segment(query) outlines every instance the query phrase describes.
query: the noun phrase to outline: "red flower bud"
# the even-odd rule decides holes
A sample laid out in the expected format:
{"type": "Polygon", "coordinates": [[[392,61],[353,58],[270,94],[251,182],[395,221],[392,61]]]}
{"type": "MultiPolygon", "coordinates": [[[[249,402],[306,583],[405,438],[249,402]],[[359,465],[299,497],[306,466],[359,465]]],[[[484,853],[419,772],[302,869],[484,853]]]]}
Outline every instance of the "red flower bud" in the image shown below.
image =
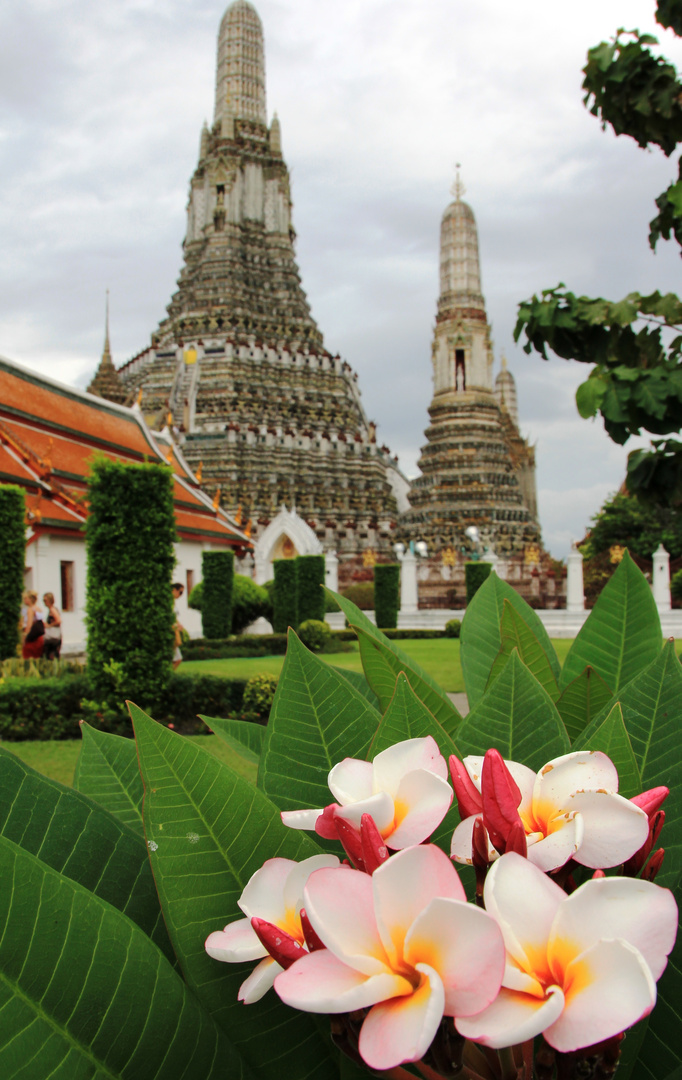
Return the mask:
{"type": "Polygon", "coordinates": [[[659,848],[656,852],[654,852],[643,871],[641,876],[643,880],[653,882],[662,864],[665,852],[663,848],[659,848]]]}
{"type": "Polygon", "coordinates": [[[527,857],[527,842],[525,829],[520,819],[513,823],[508,833],[506,841],[505,852],[515,852],[523,857],[527,857]]]}
{"type": "Polygon", "coordinates": [[[311,953],[320,949],[324,949],[325,945],[321,940],[312,926],[305,910],[305,908],[301,908],[299,915],[302,929],[307,948],[311,953]]]}
{"type": "Polygon", "coordinates": [[[643,792],[629,800],[642,809],[650,817],[659,809],[669,793],[669,789],[664,786],[659,786],[643,792]]]}
{"type": "Polygon", "coordinates": [[[461,819],[480,813],[482,809],[482,802],[481,795],[471,779],[462,761],[453,754],[449,759],[450,772],[453,786],[457,800],[459,813],[461,819]]]}
{"type": "Polygon", "coordinates": [[[275,961],[284,969],[290,967],[296,960],[305,955],[305,951],[299,942],[277,926],[259,918],[253,917],[250,924],[264,947],[275,961]]]}
{"type": "Polygon", "coordinates": [[[488,845],[488,835],[485,827],[482,818],[477,816],[473,826],[472,839],[472,863],[476,870],[486,870],[489,864],[488,845]]]}
{"type": "Polygon", "coordinates": [[[624,863],[623,870],[624,876],[635,877],[646,862],[659,836],[665,820],[665,812],[661,810],[657,810],[649,819],[649,833],[647,839],[640,849],[636,852],[624,863]]]}
{"type": "Polygon", "coordinates": [[[335,838],[339,839],[353,865],[358,869],[362,871],[366,870],[363,854],[360,832],[344,818],[337,816],[334,818],[337,832],[335,838]]]}
{"type": "Polygon", "coordinates": [[[362,856],[366,872],[372,874],[389,856],[389,852],[372,816],[368,814],[362,814],[360,832],[362,856]]]}
{"type": "Polygon", "coordinates": [[[507,839],[511,826],[520,821],[518,810],[522,798],[521,791],[511,775],[499,751],[492,749],[486,752],[483,763],[481,789],[483,809],[483,820],[493,845],[501,854],[505,852],[507,839]]]}
{"type": "Polygon", "coordinates": [[[340,808],[338,803],[333,803],[325,807],[315,824],[315,829],[316,833],[325,839],[334,840],[338,839],[338,835],[335,820],[336,811],[340,808]]]}

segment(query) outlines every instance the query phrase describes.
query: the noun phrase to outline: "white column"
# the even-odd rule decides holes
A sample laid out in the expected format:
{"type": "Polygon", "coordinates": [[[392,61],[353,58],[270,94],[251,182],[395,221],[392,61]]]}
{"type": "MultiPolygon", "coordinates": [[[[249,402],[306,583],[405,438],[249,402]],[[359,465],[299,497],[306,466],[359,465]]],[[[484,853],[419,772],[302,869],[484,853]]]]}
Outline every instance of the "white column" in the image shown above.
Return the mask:
{"type": "Polygon", "coordinates": [[[400,582],[400,610],[402,614],[413,614],[418,611],[417,566],[417,558],[414,552],[409,549],[404,553],[401,561],[400,582]]]}
{"type": "Polygon", "coordinates": [[[325,561],[325,584],[327,588],[338,593],[338,560],[335,551],[327,551],[324,553],[325,561]]]}
{"type": "Polygon", "coordinates": [[[577,548],[576,543],[572,542],[571,550],[567,558],[567,577],[566,608],[568,612],[580,612],[584,610],[585,606],[583,579],[583,556],[577,548]]]}
{"type": "Polygon", "coordinates": [[[671,611],[670,577],[670,556],[661,543],[653,555],[653,577],[652,584],[653,594],[659,613],[666,613],[671,611]]]}

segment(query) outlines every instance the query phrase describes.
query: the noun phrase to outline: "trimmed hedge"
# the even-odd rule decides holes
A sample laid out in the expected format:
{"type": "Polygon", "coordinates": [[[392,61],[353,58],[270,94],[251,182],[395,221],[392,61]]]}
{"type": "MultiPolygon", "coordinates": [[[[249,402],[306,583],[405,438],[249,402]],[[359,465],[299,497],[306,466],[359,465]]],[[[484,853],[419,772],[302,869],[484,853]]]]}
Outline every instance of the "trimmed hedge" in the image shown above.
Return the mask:
{"type": "Polygon", "coordinates": [[[385,564],[377,563],[374,568],[374,582],[375,618],[377,627],[381,628],[396,629],[399,607],[400,564],[385,564]]]}
{"type": "Polygon", "coordinates": [[[313,619],[309,619],[301,623],[298,629],[298,635],[302,643],[312,652],[318,652],[325,649],[332,641],[332,633],[331,629],[327,623],[321,620],[313,619]]]}
{"type": "Polygon", "coordinates": [[[451,619],[446,623],[444,633],[446,637],[459,639],[461,632],[461,620],[457,619],[451,619]]]}
{"type": "Polygon", "coordinates": [[[172,471],[161,464],[127,464],[100,457],[91,466],[88,489],[89,514],[86,526],[87,575],[86,621],[88,634],[88,672],[96,700],[116,703],[129,698],[144,708],[157,699],[170,677],[174,643],[173,627],[175,620],[170,580],[175,563],[174,542],[176,538],[172,471]]]}
{"type": "Polygon", "coordinates": [[[325,577],[325,558],[323,554],[299,556],[296,560],[297,582],[297,611],[298,625],[309,620],[324,621],[325,615],[326,601],[324,589],[325,577]]]}
{"type": "Polygon", "coordinates": [[[465,564],[466,602],[467,607],[475,594],[490,574],[492,570],[492,564],[478,561],[470,561],[465,564]]]}
{"type": "Polygon", "coordinates": [[[232,603],[234,572],[234,552],[229,549],[219,551],[206,551],[202,553],[202,629],[205,637],[212,639],[224,638],[230,633],[232,617],[232,603]]]}
{"type": "Polygon", "coordinates": [[[273,614],[272,625],[275,633],[285,633],[290,626],[295,629],[298,625],[298,616],[297,559],[282,559],[273,561],[274,578],[273,601],[273,614]]]}
{"type": "MultiPolygon", "coordinates": [[[[361,610],[374,610],[374,581],[360,582],[353,583],[344,589],[341,593],[343,597],[353,603],[361,610]]],[[[335,606],[334,611],[339,609],[335,606]]]]}
{"type": "Polygon", "coordinates": [[[0,596],[2,600],[0,607],[0,660],[14,657],[19,643],[19,629],[24,581],[26,539],[25,524],[25,501],[23,489],[14,485],[0,485],[0,596]]]}
{"type": "MultiPolygon", "coordinates": [[[[230,632],[234,634],[239,634],[249,625],[261,616],[269,620],[272,616],[272,606],[269,592],[265,587],[258,585],[250,578],[244,575],[234,574],[232,593],[232,612],[230,632]]],[[[203,600],[203,581],[197,584],[191,591],[188,600],[188,607],[201,612],[203,600]]]]}
{"type": "MultiPolygon", "coordinates": [[[[74,675],[48,679],[7,680],[0,690],[0,739],[8,741],[80,738],[79,722],[83,719],[105,731],[132,736],[132,729],[126,709],[120,707],[112,708],[93,701],[93,687],[88,675],[74,675]]],[[[197,715],[226,716],[241,709],[247,680],[209,675],[194,675],[178,672],[172,674],[156,703],[148,709],[158,721],[171,723],[187,732],[206,730],[197,715]]]]}

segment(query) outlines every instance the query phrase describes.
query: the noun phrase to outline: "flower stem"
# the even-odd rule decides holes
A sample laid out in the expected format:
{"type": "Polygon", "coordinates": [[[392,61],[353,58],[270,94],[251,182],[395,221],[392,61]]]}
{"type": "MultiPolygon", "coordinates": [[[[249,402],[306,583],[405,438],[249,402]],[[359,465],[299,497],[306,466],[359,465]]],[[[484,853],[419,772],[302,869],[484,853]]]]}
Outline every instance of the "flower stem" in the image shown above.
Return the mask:
{"type": "Polygon", "coordinates": [[[517,1080],[518,1070],[515,1061],[512,1047],[498,1049],[498,1056],[500,1064],[500,1074],[501,1080],[517,1080]]]}

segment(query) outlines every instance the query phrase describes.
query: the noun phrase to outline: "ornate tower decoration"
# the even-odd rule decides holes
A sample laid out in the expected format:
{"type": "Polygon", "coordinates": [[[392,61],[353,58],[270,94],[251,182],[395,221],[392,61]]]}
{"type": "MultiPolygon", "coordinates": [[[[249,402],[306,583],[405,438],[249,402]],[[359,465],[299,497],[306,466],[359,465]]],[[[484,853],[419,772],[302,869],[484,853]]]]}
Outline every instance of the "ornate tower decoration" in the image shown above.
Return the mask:
{"type": "Polygon", "coordinates": [[[109,289],[106,294],[105,325],[105,334],[103,350],[101,360],[96,372],[87,389],[89,393],[112,401],[119,404],[125,404],[128,399],[128,394],[113,364],[110,346],[109,319],[109,289]]]}
{"type": "Polygon", "coordinates": [[[425,541],[433,555],[468,546],[465,530],[475,525],[499,555],[520,552],[526,544],[539,542],[535,495],[534,454],[519,433],[515,383],[505,364],[493,387],[493,352],[481,284],[477,227],[472,209],[463,199],[464,189],[458,167],[452,191],[454,198],[443,214],[440,237],[440,290],[432,350],[433,376],[433,397],[429,410],[430,423],[419,463],[422,475],[412,483],[409,494],[411,508],[401,521],[401,531],[406,537],[425,541]]]}
{"type": "Polygon", "coordinates": [[[203,480],[209,490],[220,489],[222,506],[234,514],[240,505],[256,540],[284,504],[305,519],[327,550],[338,549],[342,584],[368,548],[390,553],[391,530],[406,503],[406,482],[386,447],[379,447],[363,409],[356,377],[349,365],[327,351],[307,301],[296,262],[289,173],[282,154],[282,130],[277,114],[267,127],[264,47],[261,20],[248,0],[235,0],[223,15],[218,38],[214,122],[202,128],[198,164],[190,182],[183,264],[177,287],[150,346],[122,367],[120,374],[130,392],[143,387],[143,407],[149,420],[160,425],[170,409],[188,462],[196,468],[203,461],[203,480]]]}

